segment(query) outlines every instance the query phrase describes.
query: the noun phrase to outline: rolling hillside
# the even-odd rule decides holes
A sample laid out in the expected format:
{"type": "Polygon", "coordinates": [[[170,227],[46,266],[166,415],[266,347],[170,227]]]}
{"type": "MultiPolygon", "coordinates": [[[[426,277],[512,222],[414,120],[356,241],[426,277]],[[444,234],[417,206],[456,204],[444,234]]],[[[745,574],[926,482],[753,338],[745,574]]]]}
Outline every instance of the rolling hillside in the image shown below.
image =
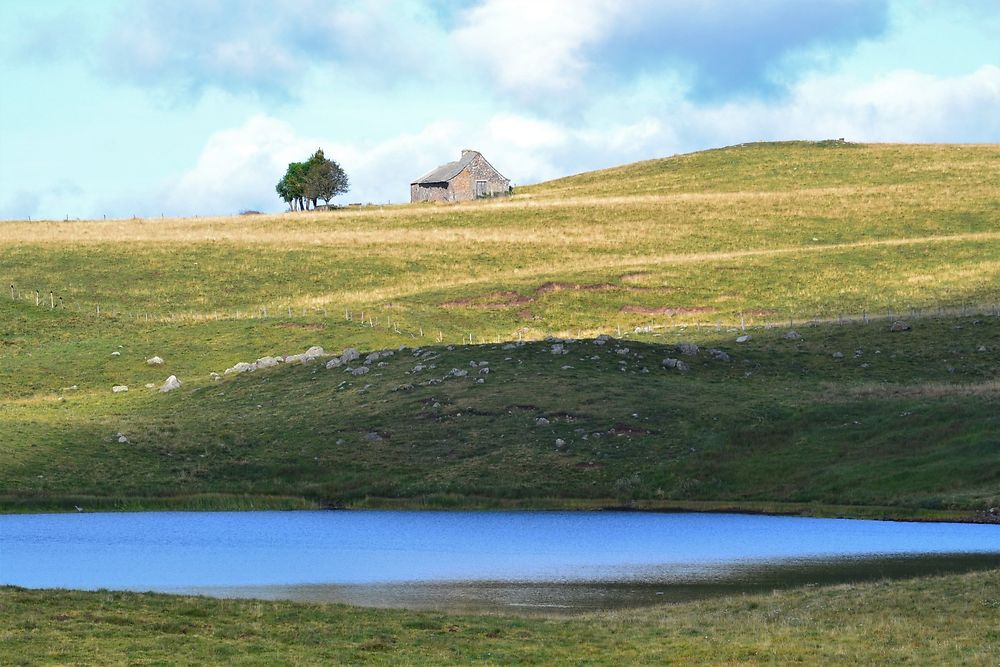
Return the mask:
{"type": "Polygon", "coordinates": [[[596,506],[605,505],[732,507],[862,515],[988,517],[984,510],[1000,504],[1000,317],[1000,146],[919,146],[794,143],[745,145],[625,166],[520,189],[510,200],[231,218],[0,223],[0,277],[12,292],[0,302],[0,494],[6,509],[61,507],[211,507],[387,504],[596,506]],[[301,352],[312,344],[339,355],[347,347],[396,353],[368,364],[366,376],[324,367],[327,359],[211,378],[240,361],[301,352]],[[155,390],[170,373],[181,378],[183,389],[164,395],[155,390]],[[910,321],[911,331],[889,332],[896,319],[910,321]],[[664,366],[664,359],[680,359],[689,370],[664,366]],[[144,363],[154,354],[166,359],[162,367],[144,363]]]}

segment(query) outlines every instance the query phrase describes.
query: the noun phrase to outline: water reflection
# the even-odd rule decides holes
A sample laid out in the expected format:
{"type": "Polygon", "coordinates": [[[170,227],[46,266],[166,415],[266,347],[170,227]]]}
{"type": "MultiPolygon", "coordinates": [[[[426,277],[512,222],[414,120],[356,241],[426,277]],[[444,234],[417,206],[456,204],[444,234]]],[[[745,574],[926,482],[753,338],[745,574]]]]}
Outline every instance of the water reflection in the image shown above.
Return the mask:
{"type": "Polygon", "coordinates": [[[902,576],[1000,566],[1000,525],[931,524],[715,514],[592,513],[580,512],[363,512],[119,513],[0,516],[0,582],[30,587],[105,588],[349,602],[364,605],[459,609],[580,610],[626,606],[794,585],[902,576]]]}

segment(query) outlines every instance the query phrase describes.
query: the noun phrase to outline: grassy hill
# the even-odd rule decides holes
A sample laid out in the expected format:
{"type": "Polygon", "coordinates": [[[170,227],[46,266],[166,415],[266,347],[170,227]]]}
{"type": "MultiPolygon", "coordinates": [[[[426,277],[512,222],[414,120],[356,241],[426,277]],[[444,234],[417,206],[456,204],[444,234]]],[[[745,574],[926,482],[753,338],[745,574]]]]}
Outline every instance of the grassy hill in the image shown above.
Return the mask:
{"type": "Polygon", "coordinates": [[[0,223],[0,279],[13,290],[0,301],[0,504],[6,508],[307,506],[339,504],[731,507],[886,516],[969,516],[1000,503],[1000,317],[1000,146],[914,146],[795,143],[746,145],[630,165],[523,188],[511,199],[446,206],[378,207],[310,214],[187,219],[0,223]],[[208,374],[267,355],[298,353],[310,346],[396,351],[361,377],[317,364],[288,364],[216,380],[208,374]],[[183,389],[166,395],[155,391],[169,373],[181,378],[183,389]],[[889,323],[903,316],[913,330],[890,333],[889,323]],[[573,338],[558,355],[545,337],[573,338]],[[662,366],[665,358],[682,359],[688,372],[662,366]],[[700,345],[696,355],[682,355],[681,342],[700,345]],[[144,362],[155,354],[167,361],[156,368],[144,362]],[[803,335],[799,341],[783,338],[789,327],[803,335]]]}

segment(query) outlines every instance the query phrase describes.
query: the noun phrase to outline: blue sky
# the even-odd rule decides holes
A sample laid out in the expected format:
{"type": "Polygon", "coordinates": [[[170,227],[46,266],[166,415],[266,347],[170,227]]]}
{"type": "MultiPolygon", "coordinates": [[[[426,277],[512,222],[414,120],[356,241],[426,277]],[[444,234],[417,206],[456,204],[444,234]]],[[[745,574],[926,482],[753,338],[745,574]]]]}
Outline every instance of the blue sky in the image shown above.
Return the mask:
{"type": "Polygon", "coordinates": [[[284,207],[272,189],[290,161],[304,159],[319,145],[346,169],[353,187],[339,202],[404,202],[410,181],[438,164],[455,159],[462,148],[479,148],[513,183],[526,183],[627,162],[754,140],[845,138],[856,141],[1000,143],[1000,0],[482,0],[478,2],[283,0],[4,0],[0,5],[0,219],[229,214],[248,208],[276,212],[284,207]]]}

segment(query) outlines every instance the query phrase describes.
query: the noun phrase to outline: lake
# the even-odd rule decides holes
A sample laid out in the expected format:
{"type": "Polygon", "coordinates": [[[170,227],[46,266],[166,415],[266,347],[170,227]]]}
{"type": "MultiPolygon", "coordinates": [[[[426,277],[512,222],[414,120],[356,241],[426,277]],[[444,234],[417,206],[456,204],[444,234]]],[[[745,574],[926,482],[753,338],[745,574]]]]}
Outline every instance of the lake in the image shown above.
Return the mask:
{"type": "Polygon", "coordinates": [[[187,512],[97,513],[0,516],[0,583],[35,588],[115,589],[352,603],[365,605],[458,610],[584,611],[786,587],[1000,567],[1000,525],[893,522],[720,514],[609,512],[539,512],[303,511],[299,512],[187,512]]]}

